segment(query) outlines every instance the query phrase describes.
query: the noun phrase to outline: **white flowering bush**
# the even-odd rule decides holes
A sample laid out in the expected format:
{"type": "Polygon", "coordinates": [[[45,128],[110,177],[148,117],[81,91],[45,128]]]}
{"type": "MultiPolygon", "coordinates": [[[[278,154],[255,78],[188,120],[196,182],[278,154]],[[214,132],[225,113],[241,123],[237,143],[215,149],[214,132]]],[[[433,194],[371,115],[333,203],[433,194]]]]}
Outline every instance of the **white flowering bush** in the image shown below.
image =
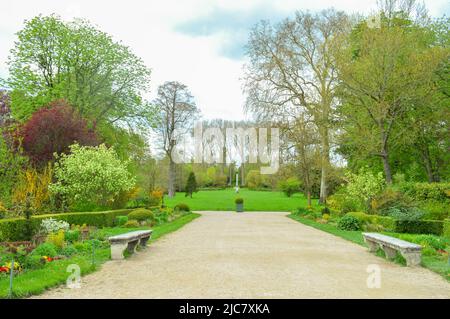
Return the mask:
{"type": "Polygon", "coordinates": [[[374,174],[366,169],[361,169],[358,174],[348,172],[344,175],[348,183],[346,187],[346,193],[350,196],[364,203],[365,203],[374,196],[380,193],[384,189],[385,185],[385,181],[382,173],[374,174]]]}
{"type": "Polygon", "coordinates": [[[47,218],[49,219],[45,219],[42,221],[40,226],[42,231],[47,234],[59,232],[57,231],[62,230],[66,231],[69,230],[70,226],[66,221],[57,220],[52,218],[47,218]]]}
{"type": "Polygon", "coordinates": [[[86,202],[104,206],[110,203],[117,194],[122,191],[128,191],[134,187],[135,183],[135,177],[131,175],[127,168],[128,163],[120,160],[113,148],[108,148],[104,144],[95,147],[87,146],[81,146],[75,144],[69,147],[72,153],[60,155],[55,165],[54,175],[57,181],[48,187],[52,193],[62,195],[73,203],[86,202]]]}

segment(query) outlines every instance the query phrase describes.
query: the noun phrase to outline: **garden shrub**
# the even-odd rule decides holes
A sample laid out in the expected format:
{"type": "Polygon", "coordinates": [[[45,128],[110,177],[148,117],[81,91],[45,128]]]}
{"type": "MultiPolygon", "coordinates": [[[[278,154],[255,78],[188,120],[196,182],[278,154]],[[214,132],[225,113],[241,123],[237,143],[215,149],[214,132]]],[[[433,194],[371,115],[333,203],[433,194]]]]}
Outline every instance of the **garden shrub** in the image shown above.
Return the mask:
{"type": "Polygon", "coordinates": [[[190,207],[186,204],[184,203],[181,203],[177,204],[174,208],[174,209],[179,211],[188,212],[190,211],[190,207]]]}
{"type": "Polygon", "coordinates": [[[82,146],[75,144],[70,146],[70,154],[59,154],[55,165],[54,174],[56,182],[49,185],[49,189],[53,194],[62,196],[71,200],[70,204],[83,202],[94,203],[103,207],[107,206],[113,202],[114,197],[118,195],[120,191],[129,191],[135,186],[135,177],[131,175],[127,168],[128,162],[121,161],[117,154],[113,148],[109,148],[103,144],[97,147],[82,146]]]}
{"type": "Polygon", "coordinates": [[[410,242],[418,244],[424,247],[430,247],[436,250],[443,250],[447,247],[446,246],[450,245],[450,240],[437,236],[433,235],[413,234],[394,234],[394,236],[400,239],[410,242]]]}
{"type": "Polygon", "coordinates": [[[148,220],[153,220],[154,218],[154,214],[152,211],[142,208],[138,208],[140,209],[137,209],[128,214],[128,220],[137,220],[135,221],[142,222],[148,220]]]}
{"type": "MultiPolygon", "coordinates": [[[[395,219],[392,218],[387,216],[383,216],[366,214],[362,212],[350,212],[345,215],[347,215],[352,216],[356,218],[357,218],[361,225],[381,225],[384,229],[385,230],[394,230],[395,228],[395,219]]],[[[373,228],[378,228],[375,226],[370,226],[373,228]]]]}
{"type": "Polygon", "coordinates": [[[57,232],[51,233],[47,236],[47,241],[55,246],[59,249],[61,249],[64,247],[65,243],[65,236],[64,229],[63,231],[62,229],[57,232]]]}
{"type": "Polygon", "coordinates": [[[24,258],[24,263],[23,261],[24,268],[29,269],[38,269],[42,268],[45,264],[45,262],[41,255],[34,254],[30,254],[24,258]]]}
{"type": "Polygon", "coordinates": [[[446,239],[450,239],[450,219],[446,219],[443,223],[444,223],[443,228],[443,235],[446,239]]]}
{"type": "Polygon", "coordinates": [[[413,206],[413,200],[401,192],[394,189],[390,187],[384,190],[384,191],[373,198],[372,197],[370,210],[374,213],[382,215],[388,215],[389,209],[394,207],[399,208],[409,208],[413,206]]]}
{"type": "Polygon", "coordinates": [[[77,242],[73,244],[73,246],[76,250],[77,252],[82,253],[90,252],[92,250],[90,244],[87,242],[77,242]]]}
{"type": "Polygon", "coordinates": [[[54,257],[57,255],[57,248],[54,244],[46,242],[38,246],[32,251],[31,255],[37,255],[41,257],[43,256],[54,257]]]}
{"type": "Polygon", "coordinates": [[[65,240],[68,242],[73,243],[79,240],[80,236],[80,231],[78,230],[69,230],[64,233],[65,237],[65,240]]]}
{"type": "Polygon", "coordinates": [[[73,256],[74,255],[78,252],[77,249],[73,246],[70,245],[65,247],[61,250],[61,254],[67,257],[73,256]]]}
{"type": "Polygon", "coordinates": [[[154,211],[154,221],[155,221],[157,225],[165,223],[169,221],[169,216],[170,214],[168,210],[166,209],[157,209],[155,210],[154,211]]]}
{"type": "Polygon", "coordinates": [[[430,200],[442,202],[450,200],[450,183],[420,183],[406,182],[408,183],[403,183],[398,186],[400,190],[415,200],[422,201],[426,201],[430,200]]]}
{"type": "Polygon", "coordinates": [[[397,220],[404,221],[416,221],[420,220],[423,216],[424,212],[415,207],[409,208],[391,207],[386,211],[388,216],[389,216],[397,220]]]}
{"type": "Polygon", "coordinates": [[[372,198],[380,193],[383,189],[385,185],[383,174],[380,172],[376,175],[371,172],[368,168],[361,168],[357,174],[348,171],[345,175],[345,179],[347,180],[347,184],[345,188],[345,192],[352,198],[358,201],[361,208],[362,207],[367,208],[367,205],[372,198]]]}
{"type": "Polygon", "coordinates": [[[328,207],[324,207],[321,211],[321,214],[324,215],[326,214],[329,215],[331,214],[330,209],[328,207]]]}
{"type": "Polygon", "coordinates": [[[441,235],[443,232],[443,228],[444,224],[443,221],[425,220],[396,220],[395,228],[395,232],[401,233],[420,234],[430,234],[441,235]]]}
{"type": "Polygon", "coordinates": [[[53,218],[50,218],[42,220],[41,225],[40,225],[42,230],[45,234],[49,234],[54,232],[58,232],[60,230],[68,230],[70,227],[69,223],[63,220],[57,220],[53,218]]]}
{"type": "Polygon", "coordinates": [[[243,204],[244,203],[244,199],[239,197],[240,198],[236,198],[235,200],[235,204],[243,204]]]}
{"type": "Polygon", "coordinates": [[[443,220],[450,217],[450,202],[448,201],[444,202],[440,202],[433,200],[429,200],[431,201],[421,202],[418,203],[418,207],[425,212],[423,219],[438,220],[443,220]]]}
{"type": "Polygon", "coordinates": [[[351,231],[356,231],[361,229],[361,225],[357,218],[354,217],[349,215],[345,215],[345,216],[341,218],[338,222],[338,228],[342,230],[351,231]]]}
{"type": "Polygon", "coordinates": [[[300,192],[301,182],[295,177],[291,177],[287,179],[287,180],[279,182],[279,187],[282,192],[288,197],[290,197],[294,194],[300,192]]]}
{"type": "Polygon", "coordinates": [[[128,220],[128,216],[117,216],[116,219],[115,225],[117,226],[121,226],[125,224],[128,220]]]}
{"type": "MultiPolygon", "coordinates": [[[[42,220],[52,218],[65,221],[71,224],[80,225],[84,224],[97,227],[113,227],[116,216],[128,214],[132,210],[126,209],[121,210],[98,212],[69,213],[40,215],[31,216],[31,227],[34,234],[39,231],[42,220]]],[[[25,235],[26,231],[26,220],[23,218],[12,218],[8,219],[0,219],[0,231],[3,235],[5,241],[16,241],[27,240],[25,235]]]]}
{"type": "Polygon", "coordinates": [[[123,227],[128,228],[138,228],[140,226],[137,220],[128,220],[123,226],[123,227]]]}

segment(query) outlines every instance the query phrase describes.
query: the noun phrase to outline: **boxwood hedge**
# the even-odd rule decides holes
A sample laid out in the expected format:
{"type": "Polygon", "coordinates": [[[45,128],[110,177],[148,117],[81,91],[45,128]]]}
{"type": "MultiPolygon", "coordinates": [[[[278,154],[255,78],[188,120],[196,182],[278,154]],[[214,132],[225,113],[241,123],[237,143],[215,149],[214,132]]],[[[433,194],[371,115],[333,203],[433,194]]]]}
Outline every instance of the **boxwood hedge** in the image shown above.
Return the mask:
{"type": "MultiPolygon", "coordinates": [[[[38,230],[43,219],[52,218],[59,220],[64,220],[70,224],[81,225],[85,224],[90,226],[103,227],[113,227],[116,217],[122,215],[127,215],[133,210],[129,209],[122,209],[118,210],[99,212],[86,212],[72,213],[50,214],[32,216],[30,220],[31,228],[34,234],[38,230]]],[[[27,220],[23,218],[12,218],[10,219],[0,219],[0,232],[1,236],[0,241],[15,241],[28,240],[24,237],[26,233],[25,229],[27,224],[27,220]]]]}

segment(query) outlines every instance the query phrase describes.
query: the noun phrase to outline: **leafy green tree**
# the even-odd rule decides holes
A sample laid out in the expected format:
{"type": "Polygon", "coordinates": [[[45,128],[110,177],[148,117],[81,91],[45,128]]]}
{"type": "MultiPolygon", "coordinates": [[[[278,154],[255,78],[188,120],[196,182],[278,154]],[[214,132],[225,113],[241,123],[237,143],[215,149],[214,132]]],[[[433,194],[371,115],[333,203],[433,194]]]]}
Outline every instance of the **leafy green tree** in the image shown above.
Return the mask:
{"type": "Polygon", "coordinates": [[[103,144],[97,147],[81,146],[75,144],[70,147],[71,154],[61,154],[55,164],[54,175],[57,181],[48,187],[52,193],[63,196],[72,205],[79,203],[85,202],[105,207],[111,204],[112,199],[122,191],[129,191],[135,184],[135,178],[131,175],[127,169],[127,162],[121,161],[118,157],[113,148],[108,148],[103,144]]]}
{"type": "Polygon", "coordinates": [[[194,172],[190,172],[188,177],[185,189],[185,195],[186,197],[189,196],[192,198],[192,194],[195,192],[197,192],[197,184],[195,174],[194,172]]]}
{"type": "Polygon", "coordinates": [[[16,34],[18,38],[9,58],[9,78],[6,83],[12,90],[12,111],[15,119],[26,120],[35,111],[53,100],[61,98],[67,99],[70,104],[77,107],[80,115],[98,123],[133,124],[147,118],[148,108],[143,99],[143,95],[148,89],[150,72],[141,59],[134,55],[129,48],[114,40],[107,34],[97,29],[85,20],[77,20],[66,22],[56,15],[46,16],[40,15],[24,23],[25,27],[16,34]]]}
{"type": "Polygon", "coordinates": [[[340,39],[343,43],[347,41],[347,51],[336,56],[341,84],[340,90],[342,102],[339,110],[345,134],[341,142],[346,143],[345,147],[358,158],[376,157],[381,160],[387,184],[392,182],[392,162],[393,154],[409,143],[412,138],[412,119],[417,119],[423,107],[437,91],[435,83],[435,75],[440,66],[449,56],[449,50],[432,43],[429,28],[411,20],[406,12],[383,12],[380,26],[375,28],[368,26],[366,22],[360,22],[354,29],[350,37],[340,39]]]}

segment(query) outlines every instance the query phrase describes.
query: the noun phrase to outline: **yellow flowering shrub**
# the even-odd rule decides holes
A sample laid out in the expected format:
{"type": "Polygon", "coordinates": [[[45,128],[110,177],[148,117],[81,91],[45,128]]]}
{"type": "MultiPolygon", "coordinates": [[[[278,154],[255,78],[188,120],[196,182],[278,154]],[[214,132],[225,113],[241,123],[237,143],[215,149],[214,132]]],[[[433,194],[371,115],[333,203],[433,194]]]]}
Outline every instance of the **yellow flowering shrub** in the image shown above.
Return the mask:
{"type": "Polygon", "coordinates": [[[47,242],[54,244],[55,246],[59,248],[63,248],[65,244],[65,234],[64,230],[60,229],[58,232],[50,233],[47,237],[47,242]]]}

